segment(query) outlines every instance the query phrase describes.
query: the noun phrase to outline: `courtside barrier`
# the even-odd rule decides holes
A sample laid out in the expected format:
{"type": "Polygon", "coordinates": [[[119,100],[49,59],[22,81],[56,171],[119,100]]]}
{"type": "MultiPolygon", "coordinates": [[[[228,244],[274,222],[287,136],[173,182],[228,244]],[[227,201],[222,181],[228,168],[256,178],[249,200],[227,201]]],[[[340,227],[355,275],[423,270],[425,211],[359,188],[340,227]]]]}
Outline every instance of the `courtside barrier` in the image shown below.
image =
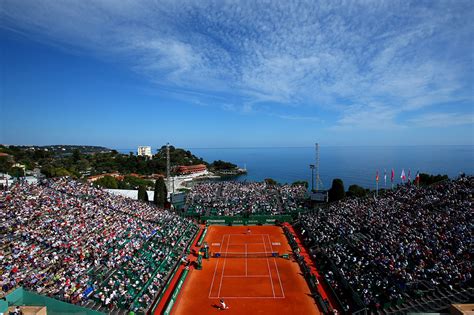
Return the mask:
{"type": "Polygon", "coordinates": [[[323,314],[331,314],[333,313],[329,310],[330,306],[328,305],[327,301],[323,300],[318,288],[318,282],[316,277],[311,271],[310,267],[306,263],[303,256],[300,255],[300,249],[297,243],[293,234],[286,226],[283,226],[284,233],[287,238],[291,248],[292,248],[295,258],[299,265],[304,277],[307,282],[313,297],[316,301],[320,308],[323,314]]]}
{"type": "Polygon", "coordinates": [[[207,229],[208,231],[207,225],[204,229],[203,233],[202,234],[197,243],[197,246],[201,246],[206,234],[207,234],[207,229]]]}
{"type": "Polygon", "coordinates": [[[165,293],[169,288],[170,284],[172,281],[182,262],[178,261],[175,266],[167,281],[165,285],[162,289],[152,308],[151,309],[147,314],[154,314],[156,310],[156,309],[159,304],[165,293]]]}
{"type": "Polygon", "coordinates": [[[293,222],[293,215],[253,215],[249,217],[239,216],[202,216],[200,220],[204,223],[215,225],[273,225],[278,224],[284,222],[293,222]]]}
{"type": "MultiPolygon", "coordinates": [[[[160,302],[163,297],[168,289],[173,279],[178,271],[181,264],[182,264],[181,260],[178,260],[173,268],[171,273],[169,274],[168,279],[159,294],[158,297],[155,297],[155,301],[153,305],[148,310],[145,314],[154,314],[154,313],[160,302]]],[[[199,228],[195,235],[191,237],[187,247],[185,251],[188,253],[190,252],[190,248],[196,237],[196,235],[199,231],[199,228]]],[[[179,244],[179,240],[183,237],[182,235],[176,244],[179,244]]],[[[191,227],[189,225],[186,231],[191,227]]]]}
{"type": "Polygon", "coordinates": [[[165,315],[169,315],[176,301],[178,295],[180,291],[189,272],[189,270],[188,269],[184,269],[182,274],[175,288],[168,304],[166,308],[163,313],[165,315]]]}

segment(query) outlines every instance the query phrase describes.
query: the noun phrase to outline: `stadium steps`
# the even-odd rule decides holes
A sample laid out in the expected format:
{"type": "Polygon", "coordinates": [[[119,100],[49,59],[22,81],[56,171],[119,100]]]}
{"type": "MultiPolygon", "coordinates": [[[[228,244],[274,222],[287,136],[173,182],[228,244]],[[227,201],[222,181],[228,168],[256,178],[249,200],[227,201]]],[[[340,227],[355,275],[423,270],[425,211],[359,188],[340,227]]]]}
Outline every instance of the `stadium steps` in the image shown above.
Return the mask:
{"type": "Polygon", "coordinates": [[[93,304],[93,301],[89,299],[90,300],[88,300],[84,302],[83,302],[82,306],[87,308],[91,308],[93,304]]]}
{"type": "Polygon", "coordinates": [[[441,289],[436,290],[428,290],[429,294],[425,296],[418,299],[407,299],[403,305],[393,306],[387,310],[387,313],[392,314],[396,314],[399,312],[437,312],[442,311],[448,308],[451,304],[456,303],[465,303],[470,301],[469,291],[465,289],[451,290],[449,291],[441,289]]]}
{"type": "Polygon", "coordinates": [[[432,300],[429,305],[430,305],[431,309],[436,310],[434,311],[438,310],[442,310],[443,309],[445,305],[440,302],[441,301],[432,300]]]}
{"type": "Polygon", "coordinates": [[[455,294],[464,300],[469,301],[473,300],[473,295],[471,291],[471,294],[470,294],[468,289],[456,289],[453,291],[457,293],[455,294]]]}
{"type": "Polygon", "coordinates": [[[113,315],[126,315],[130,313],[130,311],[129,310],[121,309],[117,309],[117,308],[109,312],[108,313],[108,314],[113,315]]]}
{"type": "Polygon", "coordinates": [[[88,299],[86,303],[82,305],[82,306],[92,310],[100,311],[101,312],[107,313],[109,312],[108,308],[104,307],[99,303],[92,300],[93,299],[88,299]]]}

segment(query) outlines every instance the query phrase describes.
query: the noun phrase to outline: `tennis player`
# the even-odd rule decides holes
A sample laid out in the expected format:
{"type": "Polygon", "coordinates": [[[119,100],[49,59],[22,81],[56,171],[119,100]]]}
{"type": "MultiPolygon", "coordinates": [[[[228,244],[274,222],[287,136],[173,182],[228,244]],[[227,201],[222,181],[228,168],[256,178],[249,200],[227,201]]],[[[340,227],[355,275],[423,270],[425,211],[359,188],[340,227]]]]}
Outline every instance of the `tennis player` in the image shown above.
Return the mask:
{"type": "Polygon", "coordinates": [[[247,234],[251,234],[251,231],[249,227],[247,230],[247,234]]]}
{"type": "Polygon", "coordinates": [[[220,298],[220,308],[221,310],[225,310],[229,309],[229,307],[222,298],[221,300],[220,298]]]}

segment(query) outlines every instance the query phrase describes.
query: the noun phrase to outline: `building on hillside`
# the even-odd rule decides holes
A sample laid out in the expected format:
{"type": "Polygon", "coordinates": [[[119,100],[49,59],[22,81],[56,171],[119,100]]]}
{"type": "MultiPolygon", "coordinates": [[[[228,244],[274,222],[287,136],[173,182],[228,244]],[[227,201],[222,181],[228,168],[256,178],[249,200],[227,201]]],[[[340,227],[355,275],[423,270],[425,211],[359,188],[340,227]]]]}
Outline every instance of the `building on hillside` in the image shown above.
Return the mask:
{"type": "Polygon", "coordinates": [[[88,182],[94,182],[97,180],[102,178],[106,176],[110,176],[115,178],[118,180],[123,180],[124,176],[117,172],[113,172],[115,173],[107,173],[96,175],[89,176],[88,179],[87,177],[88,182]]]}
{"type": "Polygon", "coordinates": [[[152,180],[156,180],[160,178],[165,178],[165,175],[157,173],[153,173],[155,174],[147,175],[143,175],[142,177],[143,179],[152,180]]]}
{"type": "Polygon", "coordinates": [[[152,156],[151,146],[139,146],[137,150],[137,155],[140,156],[144,156],[148,158],[152,158],[153,154],[152,156]]]}
{"type": "Polygon", "coordinates": [[[197,164],[199,165],[182,166],[178,166],[175,168],[175,172],[179,174],[192,174],[203,173],[203,174],[207,172],[207,168],[206,165],[202,164],[197,164]]]}

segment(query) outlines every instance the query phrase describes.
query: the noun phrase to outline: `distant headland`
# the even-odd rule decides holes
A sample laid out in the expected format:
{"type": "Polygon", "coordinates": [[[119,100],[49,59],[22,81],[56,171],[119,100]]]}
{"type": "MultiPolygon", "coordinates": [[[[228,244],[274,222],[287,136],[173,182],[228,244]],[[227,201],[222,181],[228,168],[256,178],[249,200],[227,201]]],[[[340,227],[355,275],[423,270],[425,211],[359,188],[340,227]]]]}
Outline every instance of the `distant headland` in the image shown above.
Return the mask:
{"type": "Polygon", "coordinates": [[[194,155],[191,151],[164,144],[153,153],[150,146],[137,147],[137,153],[131,152],[127,154],[120,153],[116,150],[101,146],[77,145],[54,145],[40,146],[34,145],[28,146],[0,145],[0,172],[16,177],[31,175],[39,177],[48,177],[68,176],[78,179],[88,180],[106,188],[135,189],[140,186],[152,188],[156,179],[167,177],[176,186],[168,188],[184,189],[189,186],[189,182],[197,179],[216,178],[235,176],[246,173],[247,171],[230,162],[217,160],[210,163],[194,155]]]}

